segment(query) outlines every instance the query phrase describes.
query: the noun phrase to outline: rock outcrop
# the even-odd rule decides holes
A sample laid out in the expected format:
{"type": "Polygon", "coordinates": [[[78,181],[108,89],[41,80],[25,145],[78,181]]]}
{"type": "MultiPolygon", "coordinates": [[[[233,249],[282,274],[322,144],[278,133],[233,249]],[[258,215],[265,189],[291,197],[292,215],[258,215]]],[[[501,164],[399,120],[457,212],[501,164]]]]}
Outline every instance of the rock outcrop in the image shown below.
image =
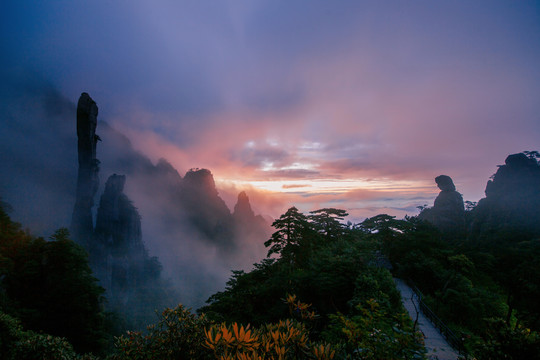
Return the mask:
{"type": "Polygon", "coordinates": [[[251,221],[255,218],[255,214],[252,209],[247,194],[243,191],[239,193],[237,202],[234,207],[233,217],[236,221],[240,221],[244,222],[247,221],[251,221]]]}
{"type": "Polygon", "coordinates": [[[203,235],[203,239],[206,240],[224,250],[233,250],[235,246],[233,235],[232,220],[231,214],[229,209],[223,200],[219,196],[212,173],[206,169],[192,169],[187,172],[182,180],[178,193],[178,204],[182,209],[183,217],[188,220],[193,228],[203,235]]]}
{"type": "Polygon", "coordinates": [[[148,257],[142,239],[140,215],[129,199],[123,192],[125,181],[125,176],[115,174],[110,176],[106,183],[104,192],[101,198],[97,214],[95,233],[95,239],[99,248],[99,262],[97,267],[101,273],[102,285],[109,290],[112,296],[122,303],[127,302],[130,290],[144,282],[144,264],[148,257]]]}
{"type": "Polygon", "coordinates": [[[139,255],[144,253],[144,247],[142,239],[140,215],[129,199],[123,192],[126,179],[124,175],[118,175],[114,174],[109,177],[106,183],[104,192],[101,198],[97,214],[95,233],[98,239],[109,248],[110,252],[113,256],[121,256],[125,254],[134,254],[139,255]]]}
{"type": "Polygon", "coordinates": [[[512,237],[524,239],[530,237],[540,236],[540,166],[537,160],[522,153],[509,155],[506,159],[504,165],[500,165],[497,171],[487,183],[485,191],[486,197],[480,200],[473,213],[472,234],[473,238],[488,238],[495,234],[507,237],[512,237]]]}
{"type": "Polygon", "coordinates": [[[98,109],[97,105],[87,93],[82,93],[79,99],[77,109],[78,163],[78,171],[76,201],[72,217],[71,230],[72,235],[83,245],[88,248],[92,244],[93,230],[93,225],[92,208],[94,205],[94,198],[99,186],[99,161],[96,157],[96,148],[97,142],[100,138],[96,133],[98,109]]]}
{"type": "MultiPolygon", "coordinates": [[[[243,241],[239,237],[240,232],[230,210],[218,192],[212,172],[207,169],[194,168],[181,175],[167,160],[161,159],[154,165],[149,158],[135,150],[130,140],[104,123],[100,123],[100,133],[104,140],[101,149],[107,157],[107,162],[102,165],[111,172],[126,174],[130,188],[134,190],[133,197],[136,203],[141,204],[141,210],[147,222],[155,229],[152,240],[162,243],[173,242],[172,246],[197,242],[210,247],[221,258],[231,255],[243,241]]],[[[266,239],[273,231],[269,226],[273,221],[262,220],[262,239],[266,239]]],[[[263,249],[260,253],[261,257],[267,252],[263,249]]],[[[225,266],[238,266],[232,263],[225,266]]],[[[159,254],[163,260],[165,254],[159,254]]]]}
{"type": "Polygon", "coordinates": [[[249,198],[245,191],[239,193],[237,202],[234,207],[234,210],[232,215],[235,223],[237,227],[240,225],[249,230],[257,231],[262,230],[267,228],[268,226],[265,219],[260,215],[255,215],[250,203],[249,198]]]}
{"type": "MultiPolygon", "coordinates": [[[[137,210],[123,191],[126,179],[124,175],[111,175],[107,181],[97,212],[95,229],[92,211],[95,196],[99,186],[99,161],[96,156],[97,141],[101,139],[96,134],[98,109],[96,104],[87,93],[83,93],[79,100],[77,112],[78,158],[79,165],[76,200],[71,227],[73,238],[84,246],[88,252],[90,265],[103,287],[107,290],[109,305],[112,309],[128,315],[129,320],[135,320],[139,315],[133,315],[142,308],[141,297],[142,292],[152,288],[154,293],[161,293],[159,282],[161,266],[157,259],[149,257],[142,239],[141,218],[137,210]],[[129,304],[134,310],[124,308],[129,304]]],[[[146,312],[153,315],[153,308],[146,312]]]]}
{"type": "Polygon", "coordinates": [[[444,234],[455,236],[463,234],[465,230],[465,219],[464,202],[461,194],[457,191],[452,179],[446,175],[441,175],[435,178],[437,185],[441,191],[435,200],[433,208],[425,209],[419,216],[419,218],[430,222],[434,225],[444,234]]]}
{"type": "Polygon", "coordinates": [[[248,195],[243,191],[239,193],[237,202],[234,207],[234,210],[232,214],[235,235],[235,239],[243,243],[247,243],[260,242],[262,245],[261,239],[266,239],[270,236],[272,229],[269,223],[260,215],[256,215],[251,206],[248,195]]]}

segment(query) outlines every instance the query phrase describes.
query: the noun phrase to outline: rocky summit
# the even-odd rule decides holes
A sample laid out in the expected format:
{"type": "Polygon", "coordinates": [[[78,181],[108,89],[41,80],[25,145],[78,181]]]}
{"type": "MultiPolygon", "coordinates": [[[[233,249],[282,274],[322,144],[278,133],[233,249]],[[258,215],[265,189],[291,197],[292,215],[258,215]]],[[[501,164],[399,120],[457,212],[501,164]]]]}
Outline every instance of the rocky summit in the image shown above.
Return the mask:
{"type": "Polygon", "coordinates": [[[487,183],[485,191],[486,197],[480,200],[474,211],[474,220],[472,226],[472,233],[475,238],[487,238],[494,232],[504,232],[507,237],[515,237],[517,242],[521,237],[540,236],[540,178],[540,165],[534,156],[528,156],[524,153],[508,155],[504,165],[500,165],[497,171],[487,183]]]}
{"type": "Polygon", "coordinates": [[[462,233],[465,229],[465,221],[464,202],[461,194],[457,191],[452,179],[446,175],[441,175],[435,178],[435,182],[441,191],[435,200],[432,208],[425,209],[419,216],[419,218],[430,222],[446,234],[451,234],[462,233]]]}
{"type": "Polygon", "coordinates": [[[87,246],[91,243],[93,230],[92,209],[94,202],[94,197],[99,187],[99,162],[96,157],[96,152],[97,142],[100,138],[96,133],[98,109],[97,105],[87,93],[82,93],[79,99],[77,109],[77,126],[78,148],[78,171],[76,201],[72,217],[71,230],[74,237],[78,239],[81,244],[87,246]]]}

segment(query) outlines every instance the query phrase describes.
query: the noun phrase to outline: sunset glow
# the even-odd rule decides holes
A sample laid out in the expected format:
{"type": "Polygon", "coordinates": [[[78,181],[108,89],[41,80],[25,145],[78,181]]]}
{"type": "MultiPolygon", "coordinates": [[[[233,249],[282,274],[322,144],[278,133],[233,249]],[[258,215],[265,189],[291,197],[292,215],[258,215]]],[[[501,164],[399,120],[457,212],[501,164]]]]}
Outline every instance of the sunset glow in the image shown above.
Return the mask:
{"type": "Polygon", "coordinates": [[[304,180],[300,181],[296,180],[243,180],[221,179],[220,182],[233,184],[239,188],[246,187],[252,187],[256,189],[281,193],[291,193],[302,194],[306,196],[317,194],[341,194],[360,189],[380,192],[397,191],[415,193],[422,191],[428,191],[432,188],[431,184],[422,184],[421,182],[407,181],[399,181],[388,179],[367,180],[351,179],[322,179],[304,180]]]}
{"type": "MultiPolygon", "coordinates": [[[[539,148],[540,34],[539,6],[530,2],[412,2],[347,1],[337,4],[324,1],[244,1],[145,4],[137,1],[129,5],[96,1],[90,4],[54,3],[9,6],[3,13],[3,32],[10,35],[2,39],[2,65],[8,89],[40,78],[54,86],[63,97],[75,101],[83,90],[89,92],[99,105],[100,118],[129,138],[133,148],[157,163],[161,157],[167,159],[182,176],[191,168],[210,168],[221,192],[231,205],[239,191],[248,190],[258,211],[274,217],[285,207],[298,204],[307,210],[328,205],[367,210],[365,215],[385,211],[399,216],[416,211],[416,206],[432,203],[438,191],[433,179],[442,173],[451,176],[465,199],[475,201],[483,197],[486,183],[508,154],[539,148]]],[[[12,141],[7,128],[4,143],[9,154],[23,144],[28,148],[36,142],[12,141]]],[[[4,114],[12,114],[9,104],[15,101],[5,96],[4,114]]]]}

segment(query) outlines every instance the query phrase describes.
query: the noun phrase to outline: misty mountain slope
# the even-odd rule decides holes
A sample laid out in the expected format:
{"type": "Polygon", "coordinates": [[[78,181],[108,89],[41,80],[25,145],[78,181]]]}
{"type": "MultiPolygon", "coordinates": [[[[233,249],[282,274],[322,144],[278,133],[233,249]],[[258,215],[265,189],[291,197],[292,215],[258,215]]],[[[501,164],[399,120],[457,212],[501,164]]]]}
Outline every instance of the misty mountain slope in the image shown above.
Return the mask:
{"type": "Polygon", "coordinates": [[[69,224],[75,196],[77,154],[74,116],[76,107],[74,103],[65,98],[50,84],[35,77],[15,84],[7,80],[1,92],[0,112],[4,123],[3,129],[0,133],[0,196],[13,207],[12,217],[40,235],[50,235],[58,228],[69,224]]]}
{"type": "MultiPolygon", "coordinates": [[[[127,175],[125,192],[137,207],[141,215],[143,238],[151,254],[158,256],[164,266],[164,271],[178,287],[184,295],[189,297],[187,303],[200,305],[210,293],[221,288],[225,282],[231,269],[248,269],[265,254],[264,243],[271,232],[270,224],[261,217],[250,213],[240,212],[233,215],[219,194],[211,170],[194,168],[189,170],[183,177],[167,160],[161,159],[154,165],[148,157],[135,150],[129,139],[103,121],[99,120],[97,131],[102,140],[98,145],[97,153],[100,160],[100,177],[109,176],[114,173],[127,175]]],[[[251,209],[247,195],[239,197],[239,202],[251,209]]]]}
{"type": "MultiPolygon", "coordinates": [[[[220,196],[211,171],[207,169],[192,168],[182,177],[176,169],[165,159],[161,159],[154,165],[148,157],[135,150],[130,140],[105,122],[99,121],[97,132],[102,140],[98,145],[98,156],[101,162],[100,174],[107,176],[114,173],[127,175],[125,192],[137,207],[141,215],[143,239],[152,255],[158,256],[164,267],[164,272],[177,286],[181,295],[181,301],[193,306],[199,306],[212,293],[222,288],[232,269],[248,269],[265,255],[264,242],[271,232],[270,224],[260,217],[240,212],[234,216],[220,196]]],[[[240,199],[250,207],[247,196],[240,199]]]]}
{"type": "MultiPolygon", "coordinates": [[[[94,200],[94,215],[107,178],[114,174],[126,175],[125,193],[141,215],[142,238],[151,256],[158,256],[164,267],[163,271],[177,286],[183,295],[180,300],[191,306],[201,305],[208,295],[222,288],[231,269],[248,268],[265,254],[263,243],[270,232],[270,225],[264,222],[239,221],[238,216],[234,217],[220,196],[210,170],[190,170],[183,178],[171,164],[163,159],[154,164],[147,156],[135,150],[127,137],[109,125],[99,115],[96,133],[101,139],[97,145],[97,158],[100,162],[99,188],[94,200]]],[[[10,216],[24,224],[37,234],[47,236],[59,228],[69,226],[75,201],[77,170],[76,105],[61,94],[50,84],[35,78],[28,78],[26,82],[4,84],[1,91],[4,98],[0,106],[6,125],[0,135],[0,150],[2,169],[0,173],[0,197],[14,209],[10,216]]]]}

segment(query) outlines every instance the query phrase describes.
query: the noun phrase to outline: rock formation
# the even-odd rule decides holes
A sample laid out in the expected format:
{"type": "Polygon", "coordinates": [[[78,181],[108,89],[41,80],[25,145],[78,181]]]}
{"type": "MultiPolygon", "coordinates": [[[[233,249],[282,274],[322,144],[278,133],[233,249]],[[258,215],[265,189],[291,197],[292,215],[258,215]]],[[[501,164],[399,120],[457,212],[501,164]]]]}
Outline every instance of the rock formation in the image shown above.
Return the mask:
{"type": "Polygon", "coordinates": [[[225,250],[232,250],[235,246],[233,237],[232,220],[230,211],[225,203],[219,196],[212,173],[206,169],[192,169],[185,174],[181,184],[178,195],[178,200],[179,204],[183,209],[184,216],[196,230],[202,234],[204,239],[225,250]]]}
{"type": "Polygon", "coordinates": [[[249,199],[245,191],[239,193],[237,202],[234,207],[234,210],[232,215],[234,220],[236,224],[241,224],[253,226],[259,225],[263,226],[267,223],[262,216],[256,215],[252,209],[249,199]]]}
{"type": "Polygon", "coordinates": [[[112,256],[120,256],[124,254],[142,254],[144,250],[142,239],[140,215],[129,199],[123,192],[126,176],[113,174],[109,178],[106,183],[104,192],[101,198],[97,214],[95,233],[97,238],[110,249],[112,256]]]}
{"type": "Polygon", "coordinates": [[[262,245],[261,239],[267,239],[270,235],[272,231],[271,227],[261,215],[256,215],[252,208],[247,195],[245,191],[242,191],[238,196],[238,200],[234,206],[234,210],[232,215],[235,235],[235,239],[243,239],[243,241],[254,242],[260,242],[262,245]]]}
{"type": "MultiPolygon", "coordinates": [[[[126,174],[131,188],[136,189],[134,196],[137,204],[145,204],[141,211],[146,219],[155,229],[152,240],[162,243],[173,242],[172,246],[194,242],[200,242],[204,246],[209,246],[221,257],[236,249],[238,244],[243,242],[237,237],[241,230],[236,230],[236,221],[231,214],[230,210],[219,194],[211,170],[194,168],[181,175],[168,161],[161,159],[155,164],[147,157],[134,149],[129,139],[104,123],[100,123],[100,134],[104,140],[99,152],[107,155],[107,162],[101,167],[113,172],[126,174]]],[[[260,242],[271,234],[272,230],[269,225],[273,222],[261,218],[264,222],[260,242]]],[[[267,252],[263,248],[261,257],[267,252]]]]}
{"type": "Polygon", "coordinates": [[[451,178],[446,175],[441,175],[435,178],[437,185],[441,191],[435,200],[433,208],[425,209],[419,216],[419,218],[430,222],[445,234],[454,235],[463,234],[465,229],[465,221],[464,202],[461,194],[457,192],[454,184],[451,178]]]}
{"type": "MultiPolygon", "coordinates": [[[[97,212],[95,229],[92,211],[95,196],[99,186],[99,162],[96,156],[96,145],[99,138],[96,134],[98,107],[87,93],[83,93],[79,100],[77,112],[78,158],[79,165],[76,202],[74,208],[71,228],[73,238],[84,246],[88,252],[90,265],[103,286],[107,291],[110,309],[117,311],[136,323],[141,319],[140,309],[147,305],[141,302],[143,298],[142,294],[149,291],[158,294],[163,292],[159,281],[161,266],[157,258],[149,258],[142,239],[140,214],[123,191],[126,179],[123,175],[111,175],[107,181],[97,212]]],[[[154,307],[142,314],[142,318],[152,316],[154,307]]]]}
{"type": "Polygon", "coordinates": [[[88,248],[91,244],[93,231],[92,208],[94,204],[94,198],[99,186],[99,161],[96,157],[96,145],[99,137],[96,133],[98,109],[96,104],[87,93],[82,93],[79,99],[77,109],[78,162],[79,166],[78,171],[76,199],[72,218],[71,229],[72,235],[82,244],[88,248]]]}
{"type": "Polygon", "coordinates": [[[134,288],[142,282],[144,275],[144,262],[148,258],[142,239],[140,215],[129,199],[123,192],[125,181],[125,176],[115,174],[110,176],[106,183],[104,192],[101,198],[97,214],[95,233],[95,239],[100,250],[98,268],[101,272],[102,285],[109,290],[112,295],[123,302],[125,302],[130,290],[134,288]]]}
{"type": "Polygon", "coordinates": [[[495,233],[502,234],[506,237],[523,238],[540,235],[540,166],[535,158],[528,157],[523,153],[509,155],[493,176],[487,183],[485,191],[486,197],[480,200],[473,214],[472,232],[473,238],[482,237],[486,238],[491,237],[495,233]]]}
{"type": "Polygon", "coordinates": [[[243,191],[239,193],[237,202],[235,206],[234,205],[233,217],[239,221],[246,220],[251,220],[255,218],[255,215],[251,207],[247,194],[243,191]]]}

